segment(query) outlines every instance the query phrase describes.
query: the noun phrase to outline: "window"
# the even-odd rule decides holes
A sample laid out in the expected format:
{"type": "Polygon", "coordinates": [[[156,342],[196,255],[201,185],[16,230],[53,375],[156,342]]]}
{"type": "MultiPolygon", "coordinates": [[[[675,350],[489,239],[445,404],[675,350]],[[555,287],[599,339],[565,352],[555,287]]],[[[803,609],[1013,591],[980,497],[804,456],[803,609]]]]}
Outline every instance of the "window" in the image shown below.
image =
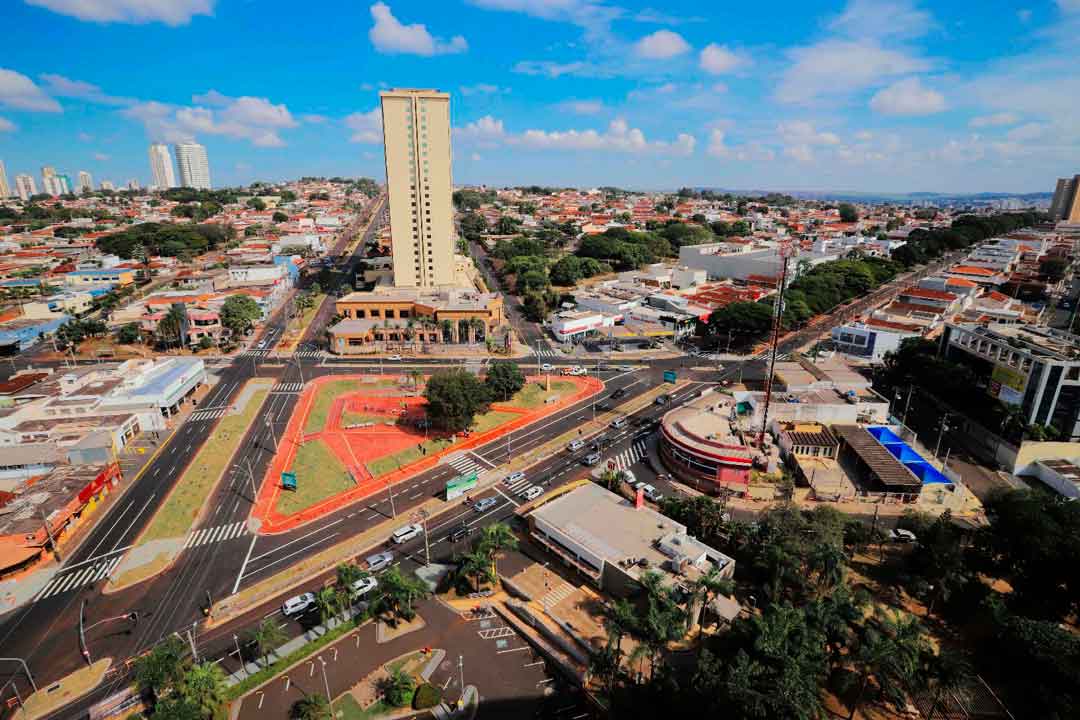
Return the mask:
{"type": "Polygon", "coordinates": [[[380,310],[376,308],[374,308],[370,310],[370,317],[375,318],[380,317],[380,310]]]}
{"type": "Polygon", "coordinates": [[[390,319],[394,319],[395,315],[395,311],[392,309],[386,309],[385,312],[385,318],[390,319]]]}

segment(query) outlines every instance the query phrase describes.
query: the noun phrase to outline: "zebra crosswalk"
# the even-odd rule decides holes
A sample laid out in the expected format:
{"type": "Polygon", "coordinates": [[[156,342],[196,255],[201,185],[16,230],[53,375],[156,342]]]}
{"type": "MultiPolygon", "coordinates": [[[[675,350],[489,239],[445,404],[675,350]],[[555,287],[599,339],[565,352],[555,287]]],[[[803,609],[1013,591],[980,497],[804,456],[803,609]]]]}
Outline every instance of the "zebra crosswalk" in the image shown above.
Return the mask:
{"type": "Polygon", "coordinates": [[[211,408],[196,410],[189,416],[188,421],[193,422],[211,421],[220,418],[228,411],[228,407],[220,407],[216,408],[211,408]]]}
{"type": "Polygon", "coordinates": [[[629,468],[643,458],[646,454],[647,448],[645,440],[637,440],[631,447],[610,459],[615,463],[615,470],[624,470],[629,468]]]}
{"type": "Polygon", "coordinates": [[[551,608],[557,605],[575,592],[575,588],[565,581],[559,580],[558,584],[541,597],[540,602],[544,608],[551,608]]]}
{"type": "Polygon", "coordinates": [[[239,357],[265,357],[270,353],[270,349],[266,348],[261,349],[254,349],[246,350],[240,353],[239,357]]]}
{"type": "Polygon", "coordinates": [[[466,452],[459,455],[453,456],[447,459],[446,463],[455,469],[461,475],[466,475],[476,471],[478,476],[488,472],[489,468],[484,467],[474,459],[471,453],[466,452]]]}
{"type": "Polygon", "coordinates": [[[520,495],[533,486],[533,483],[524,477],[504,485],[507,491],[513,494],[520,495]]]}
{"type": "Polygon", "coordinates": [[[542,358],[560,358],[564,356],[561,352],[548,347],[549,348],[534,349],[534,356],[542,358]]]}
{"type": "Polygon", "coordinates": [[[124,555],[117,554],[111,557],[101,559],[86,566],[77,568],[60,574],[52,579],[38,594],[34,600],[42,600],[49,597],[80,588],[108,577],[119,563],[124,555]]]}
{"type": "Polygon", "coordinates": [[[271,391],[273,393],[298,393],[302,391],[304,387],[304,384],[299,382],[295,382],[291,383],[279,383],[275,385],[271,391]]]}
{"type": "Polygon", "coordinates": [[[293,356],[295,357],[309,359],[318,359],[325,356],[325,351],[320,349],[321,350],[301,350],[294,352],[293,356]]]}
{"type": "Polygon", "coordinates": [[[185,545],[185,549],[197,547],[202,545],[230,540],[242,536],[246,531],[246,522],[240,521],[234,523],[201,529],[190,534],[185,545]]]}

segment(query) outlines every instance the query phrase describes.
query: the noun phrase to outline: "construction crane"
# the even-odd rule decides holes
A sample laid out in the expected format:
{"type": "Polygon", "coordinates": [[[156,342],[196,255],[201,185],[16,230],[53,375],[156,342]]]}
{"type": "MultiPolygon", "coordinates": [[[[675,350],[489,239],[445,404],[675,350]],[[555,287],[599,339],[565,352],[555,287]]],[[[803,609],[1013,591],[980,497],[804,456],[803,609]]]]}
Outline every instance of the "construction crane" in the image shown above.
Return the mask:
{"type": "Polygon", "coordinates": [[[777,250],[780,262],[780,273],[774,302],[767,373],[765,383],[765,395],[762,424],[758,439],[758,447],[764,449],[769,410],[771,402],[774,379],[774,371],[779,349],[779,341],[782,324],[788,270],[790,260],[796,252],[796,248],[790,236],[784,236],[779,241],[777,250]]]}

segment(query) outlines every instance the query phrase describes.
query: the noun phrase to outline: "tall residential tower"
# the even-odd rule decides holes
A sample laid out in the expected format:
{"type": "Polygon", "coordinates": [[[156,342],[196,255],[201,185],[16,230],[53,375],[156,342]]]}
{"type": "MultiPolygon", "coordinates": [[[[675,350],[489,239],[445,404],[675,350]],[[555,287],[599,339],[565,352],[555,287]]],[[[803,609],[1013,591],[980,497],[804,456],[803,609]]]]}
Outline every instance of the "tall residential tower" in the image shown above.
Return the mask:
{"type": "Polygon", "coordinates": [[[1064,178],[1058,179],[1049,212],[1052,221],[1062,221],[1072,223],[1080,223],[1080,175],[1076,175],[1071,178],[1064,178]]]}
{"type": "Polygon", "coordinates": [[[5,199],[11,196],[11,188],[9,184],[5,166],[2,160],[0,160],[0,199],[5,199]]]}
{"type": "Polygon", "coordinates": [[[83,193],[92,192],[93,188],[92,175],[87,171],[78,171],[78,192],[83,193]]]}
{"type": "Polygon", "coordinates": [[[211,189],[210,174],[206,150],[203,145],[192,142],[185,142],[174,145],[174,151],[179,172],[180,186],[200,189],[211,189]]]}
{"type": "Polygon", "coordinates": [[[160,143],[152,143],[149,148],[149,159],[152,175],[152,183],[159,191],[177,186],[171,157],[167,145],[160,143]]]}
{"type": "Polygon", "coordinates": [[[33,176],[26,174],[18,174],[15,179],[16,183],[16,191],[21,200],[25,202],[29,200],[32,196],[37,194],[37,190],[35,180],[33,176]]]}
{"type": "Polygon", "coordinates": [[[448,286],[455,284],[449,101],[449,94],[432,90],[410,89],[393,89],[380,93],[384,139],[384,154],[389,197],[394,283],[398,287],[422,287],[448,286]]]}

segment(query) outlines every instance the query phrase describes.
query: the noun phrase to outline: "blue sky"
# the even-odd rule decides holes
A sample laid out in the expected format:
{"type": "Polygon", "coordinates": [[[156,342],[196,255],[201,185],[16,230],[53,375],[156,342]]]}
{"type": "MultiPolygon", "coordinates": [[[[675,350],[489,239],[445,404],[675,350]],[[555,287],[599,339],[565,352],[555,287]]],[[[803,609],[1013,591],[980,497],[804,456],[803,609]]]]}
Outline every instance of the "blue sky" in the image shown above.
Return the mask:
{"type": "Polygon", "coordinates": [[[50,164],[71,175],[88,169],[97,181],[150,180],[145,146],[152,140],[197,139],[207,145],[215,185],[316,175],[383,175],[376,93],[385,86],[433,87],[451,92],[456,183],[602,185],[652,189],[696,185],[744,189],[896,191],[1049,191],[1056,177],[1080,171],[1080,0],[959,1],[855,0],[816,2],[723,3],[596,0],[384,0],[380,2],[244,0],[6,0],[1,11],[6,40],[0,66],[0,155],[11,177],[50,164]]]}

